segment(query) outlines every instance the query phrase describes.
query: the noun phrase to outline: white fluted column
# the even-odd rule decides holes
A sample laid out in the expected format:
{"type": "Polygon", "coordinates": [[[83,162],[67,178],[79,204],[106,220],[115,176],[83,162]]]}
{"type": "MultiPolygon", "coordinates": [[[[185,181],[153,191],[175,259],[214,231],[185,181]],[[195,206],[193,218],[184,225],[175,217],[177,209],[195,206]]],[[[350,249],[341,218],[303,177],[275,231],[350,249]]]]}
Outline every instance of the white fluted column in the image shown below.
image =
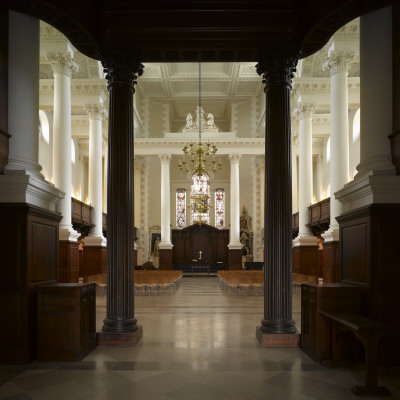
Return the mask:
{"type": "Polygon", "coordinates": [[[52,184],[46,182],[40,172],[42,168],[38,162],[39,137],[38,133],[39,113],[39,20],[26,15],[10,11],[9,16],[8,96],[8,132],[11,136],[9,143],[9,154],[5,172],[0,178],[0,202],[19,203],[26,203],[34,205],[50,210],[55,211],[57,202],[63,197],[63,193],[52,184]]]}
{"type": "Polygon", "coordinates": [[[71,121],[71,78],[72,72],[78,68],[70,53],[47,53],[47,58],[51,62],[54,73],[54,107],[53,130],[53,177],[55,186],[65,192],[65,197],[59,204],[57,209],[63,216],[59,228],[59,239],[64,240],[75,241],[80,235],[72,228],[71,221],[71,121]]]}
{"type": "Polygon", "coordinates": [[[291,139],[292,150],[291,154],[292,156],[292,212],[293,214],[297,212],[298,210],[298,192],[297,171],[297,165],[298,143],[298,136],[293,135],[291,139]]]}
{"type": "Polygon", "coordinates": [[[89,234],[84,240],[85,246],[106,246],[106,240],[103,235],[102,222],[102,123],[105,110],[101,104],[92,104],[85,106],[89,115],[89,202],[93,208],[93,222],[95,226],[92,228],[89,234]]]}
{"type": "Polygon", "coordinates": [[[104,192],[103,199],[103,212],[106,213],[107,213],[107,181],[108,161],[108,141],[105,141],[104,163],[104,167],[103,184],[103,194],[104,192]]]}
{"type": "Polygon", "coordinates": [[[316,199],[319,203],[322,199],[322,167],[321,165],[322,157],[319,153],[313,156],[313,157],[316,167],[316,199]]]}
{"type": "Polygon", "coordinates": [[[311,229],[307,225],[309,221],[309,213],[308,208],[312,202],[313,198],[313,183],[312,176],[313,172],[312,167],[313,160],[312,155],[312,114],[315,107],[311,104],[300,104],[296,111],[299,117],[299,235],[294,239],[293,246],[308,245],[317,245],[317,239],[313,234],[311,229]]]}
{"type": "Polygon", "coordinates": [[[159,245],[159,249],[171,249],[172,247],[171,239],[170,234],[170,165],[171,155],[167,154],[160,155],[161,165],[161,241],[159,245]]]}
{"type": "Polygon", "coordinates": [[[230,222],[231,220],[230,229],[230,242],[228,246],[229,249],[241,249],[242,245],[240,242],[240,196],[239,173],[239,161],[241,156],[238,154],[229,154],[230,164],[230,222]]]}
{"type": "Polygon", "coordinates": [[[387,7],[360,17],[360,85],[361,89],[360,98],[361,111],[360,118],[360,160],[354,180],[345,185],[343,189],[336,193],[336,197],[343,205],[343,212],[351,211],[372,204],[400,203],[400,176],[396,175],[395,167],[392,163],[390,143],[388,137],[392,132],[392,47],[392,7],[387,7]]]}
{"type": "Polygon", "coordinates": [[[342,188],[348,182],[349,176],[349,166],[348,109],[348,80],[347,78],[349,66],[355,54],[332,51],[324,64],[324,68],[330,70],[331,82],[330,127],[330,187],[330,228],[323,235],[325,242],[334,241],[339,241],[339,224],[336,219],[343,211],[342,205],[335,197],[335,193],[342,188]]]}

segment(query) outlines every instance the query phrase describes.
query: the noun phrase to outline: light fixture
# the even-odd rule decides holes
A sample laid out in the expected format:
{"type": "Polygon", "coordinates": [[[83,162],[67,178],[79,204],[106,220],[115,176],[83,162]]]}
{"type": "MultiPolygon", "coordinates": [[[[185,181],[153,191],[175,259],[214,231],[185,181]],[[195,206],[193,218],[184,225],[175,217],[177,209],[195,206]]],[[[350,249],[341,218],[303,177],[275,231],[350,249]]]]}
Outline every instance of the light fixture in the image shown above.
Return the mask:
{"type": "Polygon", "coordinates": [[[199,105],[197,108],[197,119],[196,124],[198,125],[199,135],[199,139],[197,144],[191,143],[182,148],[184,155],[182,160],[179,160],[178,166],[181,171],[186,174],[191,172],[197,176],[200,177],[206,174],[208,175],[217,173],[221,169],[222,165],[220,160],[216,160],[215,156],[218,150],[216,146],[209,143],[203,144],[201,138],[201,133],[202,125],[205,126],[205,121],[203,115],[203,109],[201,105],[201,62],[199,62],[199,105]]]}

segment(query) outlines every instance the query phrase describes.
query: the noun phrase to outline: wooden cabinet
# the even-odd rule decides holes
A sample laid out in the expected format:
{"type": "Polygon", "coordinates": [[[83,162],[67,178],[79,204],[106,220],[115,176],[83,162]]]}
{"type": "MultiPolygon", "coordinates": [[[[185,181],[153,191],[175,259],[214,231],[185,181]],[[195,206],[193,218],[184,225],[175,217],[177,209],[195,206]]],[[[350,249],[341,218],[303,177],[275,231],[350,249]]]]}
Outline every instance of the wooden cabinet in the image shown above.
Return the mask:
{"type": "Polygon", "coordinates": [[[62,284],[58,283],[40,287],[37,290],[38,301],[37,342],[37,358],[42,361],[67,361],[80,360],[96,347],[96,320],[95,297],[95,283],[89,283],[80,284],[72,283],[66,283],[62,284]]]}
{"type": "Polygon", "coordinates": [[[300,344],[301,349],[314,360],[320,362],[331,358],[331,331],[329,323],[326,318],[322,317],[318,311],[342,311],[360,313],[360,302],[361,288],[353,285],[340,283],[331,283],[320,286],[317,284],[302,284],[301,303],[302,320],[301,322],[302,330],[300,344]]]}

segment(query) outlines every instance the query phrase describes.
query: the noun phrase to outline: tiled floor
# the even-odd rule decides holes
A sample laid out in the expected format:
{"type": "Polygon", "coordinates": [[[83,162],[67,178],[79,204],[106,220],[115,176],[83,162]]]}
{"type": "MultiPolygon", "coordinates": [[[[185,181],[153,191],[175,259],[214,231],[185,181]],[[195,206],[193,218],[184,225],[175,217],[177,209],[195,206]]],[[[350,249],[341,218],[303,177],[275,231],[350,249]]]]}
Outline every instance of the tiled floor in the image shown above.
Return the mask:
{"type": "MultiPolygon", "coordinates": [[[[219,288],[216,277],[183,278],[183,284],[173,295],[147,296],[135,296],[136,316],[144,331],[144,337],[136,348],[98,348],[80,363],[44,363],[36,362],[26,366],[0,367],[0,399],[27,400],[103,400],[107,399],[174,400],[247,400],[267,399],[326,400],[357,399],[349,390],[350,385],[358,385],[363,383],[363,369],[327,369],[309,359],[300,349],[262,349],[255,340],[255,328],[263,318],[263,297],[228,294],[219,288]]],[[[392,368],[389,375],[384,370],[379,382],[391,390],[394,398],[400,398],[400,371],[392,368]]],[[[98,296],[98,329],[100,329],[105,313],[105,296],[98,296]]],[[[295,294],[293,315],[298,327],[300,323],[300,304],[299,294],[295,294]]]]}

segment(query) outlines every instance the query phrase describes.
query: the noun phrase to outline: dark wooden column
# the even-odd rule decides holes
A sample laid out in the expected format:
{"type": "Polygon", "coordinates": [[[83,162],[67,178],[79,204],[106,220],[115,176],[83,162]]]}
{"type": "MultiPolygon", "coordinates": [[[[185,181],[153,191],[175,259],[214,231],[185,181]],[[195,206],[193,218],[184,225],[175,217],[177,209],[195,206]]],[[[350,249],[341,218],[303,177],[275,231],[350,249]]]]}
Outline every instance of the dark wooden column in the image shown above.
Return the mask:
{"type": "Polygon", "coordinates": [[[290,95],[292,74],[295,70],[298,58],[276,53],[264,57],[257,65],[257,72],[263,77],[264,89],[266,96],[265,178],[264,265],[265,276],[264,293],[264,318],[256,332],[257,338],[264,347],[293,347],[298,346],[299,336],[296,332],[296,327],[292,317],[292,292],[291,283],[292,261],[292,235],[291,134],[290,95]]]}
{"type": "Polygon", "coordinates": [[[132,49],[119,48],[113,51],[112,55],[103,57],[102,62],[105,69],[109,93],[108,172],[108,184],[107,199],[108,203],[107,224],[107,308],[106,317],[103,322],[102,332],[98,333],[98,344],[103,345],[136,345],[142,336],[142,330],[134,316],[134,241],[136,237],[134,222],[134,119],[133,96],[137,77],[143,73],[143,67],[138,60],[137,53],[132,49]]]}
{"type": "Polygon", "coordinates": [[[391,147],[392,161],[396,168],[396,171],[399,176],[400,172],[400,89],[400,27],[398,23],[400,16],[400,2],[394,2],[392,8],[392,16],[393,20],[392,27],[393,38],[392,36],[393,56],[392,60],[393,66],[392,70],[393,72],[393,133],[389,137],[391,141],[391,147]]]}
{"type": "Polygon", "coordinates": [[[9,147],[9,140],[10,136],[8,133],[8,32],[9,28],[8,21],[8,9],[0,5],[0,174],[3,174],[6,165],[8,161],[9,147]]]}

